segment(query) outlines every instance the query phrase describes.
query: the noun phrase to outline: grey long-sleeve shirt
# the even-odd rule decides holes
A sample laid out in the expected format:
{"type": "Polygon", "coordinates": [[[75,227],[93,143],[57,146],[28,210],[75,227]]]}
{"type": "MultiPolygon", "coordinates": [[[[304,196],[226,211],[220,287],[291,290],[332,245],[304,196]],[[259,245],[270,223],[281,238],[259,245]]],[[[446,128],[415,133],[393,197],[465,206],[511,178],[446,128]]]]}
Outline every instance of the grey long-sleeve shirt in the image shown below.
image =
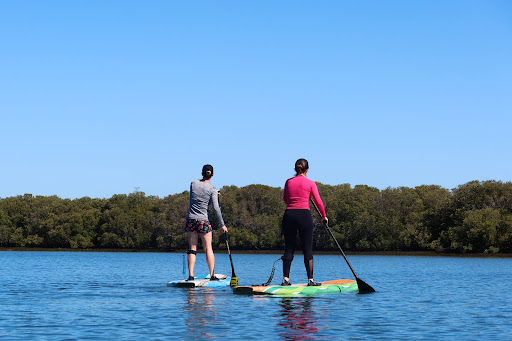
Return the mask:
{"type": "Polygon", "coordinates": [[[212,205],[221,227],[225,225],[220,208],[218,198],[218,191],[213,184],[199,180],[195,180],[191,182],[190,189],[190,204],[187,219],[203,220],[210,221],[209,217],[208,208],[210,204],[212,205]]]}

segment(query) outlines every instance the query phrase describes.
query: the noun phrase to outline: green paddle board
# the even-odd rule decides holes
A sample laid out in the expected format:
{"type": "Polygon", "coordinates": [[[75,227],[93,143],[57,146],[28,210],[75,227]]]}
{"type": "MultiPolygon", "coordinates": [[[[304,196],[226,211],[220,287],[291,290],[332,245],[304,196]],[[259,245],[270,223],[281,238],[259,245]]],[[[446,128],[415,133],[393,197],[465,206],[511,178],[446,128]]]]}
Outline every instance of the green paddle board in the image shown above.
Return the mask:
{"type": "Polygon", "coordinates": [[[237,294],[264,295],[281,296],[308,296],[322,294],[335,294],[352,292],[357,293],[358,289],[357,283],[355,280],[343,279],[321,282],[321,286],[308,286],[306,283],[302,284],[293,284],[289,286],[271,285],[273,286],[237,286],[232,288],[233,292],[237,294]]]}

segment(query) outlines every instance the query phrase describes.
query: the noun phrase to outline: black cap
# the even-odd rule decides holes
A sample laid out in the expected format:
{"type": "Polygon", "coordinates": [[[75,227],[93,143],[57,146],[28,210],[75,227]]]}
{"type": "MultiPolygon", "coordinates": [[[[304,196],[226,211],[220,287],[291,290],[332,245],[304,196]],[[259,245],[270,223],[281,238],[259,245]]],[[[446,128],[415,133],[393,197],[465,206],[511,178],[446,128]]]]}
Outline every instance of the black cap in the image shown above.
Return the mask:
{"type": "Polygon", "coordinates": [[[213,174],[213,166],[207,164],[203,166],[202,171],[202,175],[203,177],[210,178],[213,174]]]}

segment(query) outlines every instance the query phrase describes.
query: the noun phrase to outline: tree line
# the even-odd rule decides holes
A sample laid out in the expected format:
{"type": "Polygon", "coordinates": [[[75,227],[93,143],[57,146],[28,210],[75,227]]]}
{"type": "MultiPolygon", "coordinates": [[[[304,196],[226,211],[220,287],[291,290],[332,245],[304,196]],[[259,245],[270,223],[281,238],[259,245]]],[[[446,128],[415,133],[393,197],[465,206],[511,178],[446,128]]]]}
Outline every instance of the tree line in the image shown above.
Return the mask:
{"type": "MultiPolygon", "coordinates": [[[[344,250],[363,251],[426,251],[472,253],[512,253],[512,183],[496,181],[472,181],[451,190],[435,185],[378,189],[371,186],[342,184],[334,186],[317,183],[325,206],[331,229],[344,250]]],[[[75,199],[62,199],[56,196],[35,196],[28,194],[0,199],[0,247],[95,249],[157,249],[170,251],[187,249],[187,235],[184,228],[189,201],[189,191],[164,197],[146,196],[142,191],[129,194],[119,194],[106,199],[97,199],[86,197],[75,199]]],[[[227,186],[221,188],[221,204],[224,219],[229,229],[230,248],[240,250],[280,250],[284,245],[281,233],[281,221],[285,206],[282,197],[283,189],[262,185],[250,185],[245,187],[227,186]]],[[[312,212],[316,226],[314,234],[314,250],[338,250],[313,208],[312,212]]],[[[225,249],[224,235],[218,231],[212,235],[215,249],[225,249]]],[[[213,226],[218,226],[215,215],[211,212],[213,226]]]]}

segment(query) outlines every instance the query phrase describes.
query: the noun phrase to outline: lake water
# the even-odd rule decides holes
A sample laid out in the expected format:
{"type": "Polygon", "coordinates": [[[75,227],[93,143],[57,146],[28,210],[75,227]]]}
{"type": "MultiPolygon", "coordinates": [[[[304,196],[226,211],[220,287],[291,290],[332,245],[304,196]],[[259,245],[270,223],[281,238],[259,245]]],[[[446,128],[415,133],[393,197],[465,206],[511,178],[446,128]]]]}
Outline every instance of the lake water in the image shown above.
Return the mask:
{"type": "MultiPolygon", "coordinates": [[[[138,340],[201,339],[282,340],[512,340],[512,258],[486,258],[389,256],[347,256],[360,278],[377,289],[377,293],[362,295],[352,293],[296,298],[287,298],[234,295],[229,288],[209,288],[187,289],[167,287],[167,281],[183,278],[184,254],[166,253],[51,252],[0,252],[0,340],[91,340],[124,339],[138,340]]],[[[241,285],[261,284],[268,279],[273,263],[280,255],[255,255],[234,253],[233,257],[236,273],[241,285]]],[[[353,277],[342,257],[333,255],[315,255],[315,279],[319,281],[353,277]]],[[[305,282],[305,271],[301,255],[296,255],[291,272],[291,283],[305,282]]],[[[231,271],[227,254],[216,254],[216,272],[229,275],[231,271]]],[[[199,254],[196,266],[196,275],[208,273],[203,254],[199,254]]],[[[279,284],[281,279],[281,262],[277,262],[273,284],[279,284]]]]}

